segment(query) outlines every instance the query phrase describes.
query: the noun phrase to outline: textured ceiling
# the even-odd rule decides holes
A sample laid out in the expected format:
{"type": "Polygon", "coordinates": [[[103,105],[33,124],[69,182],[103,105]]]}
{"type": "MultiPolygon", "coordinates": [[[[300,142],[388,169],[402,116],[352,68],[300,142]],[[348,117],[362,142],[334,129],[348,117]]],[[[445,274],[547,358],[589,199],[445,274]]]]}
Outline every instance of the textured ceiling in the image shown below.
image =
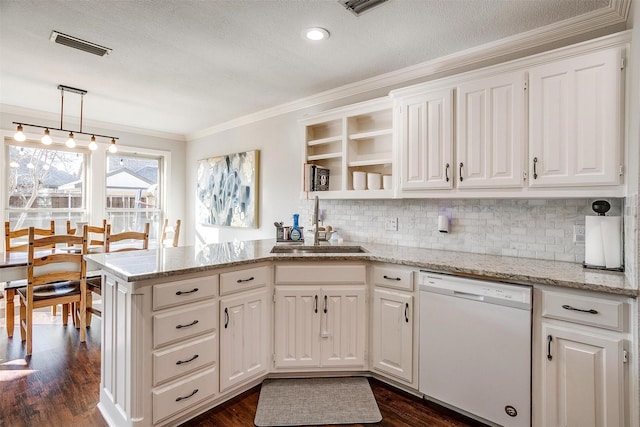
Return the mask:
{"type": "MultiPolygon", "coordinates": [[[[143,129],[185,135],[258,111],[416,64],[589,12],[608,5],[608,0],[392,0],[358,17],[346,11],[337,0],[19,0],[0,0],[0,104],[59,114],[60,102],[57,84],[86,89],[83,118],[143,129]],[[48,39],[53,29],[114,49],[110,56],[100,57],[53,43],[48,39]],[[332,35],[323,44],[302,40],[302,29],[313,26],[325,27],[332,35]]],[[[78,115],[79,105],[65,104],[66,114],[78,115]]]]}

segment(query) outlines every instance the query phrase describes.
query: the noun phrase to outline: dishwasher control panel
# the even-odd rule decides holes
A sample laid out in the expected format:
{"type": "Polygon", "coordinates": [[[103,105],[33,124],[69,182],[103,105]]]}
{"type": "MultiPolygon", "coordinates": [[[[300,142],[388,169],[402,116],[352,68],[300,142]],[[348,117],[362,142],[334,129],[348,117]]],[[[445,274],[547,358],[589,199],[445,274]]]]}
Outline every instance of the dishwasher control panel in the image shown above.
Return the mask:
{"type": "Polygon", "coordinates": [[[486,302],[512,306],[518,308],[531,309],[532,293],[532,289],[530,286],[499,283],[476,279],[471,279],[425,271],[420,271],[419,276],[419,285],[421,291],[427,291],[486,302]]]}

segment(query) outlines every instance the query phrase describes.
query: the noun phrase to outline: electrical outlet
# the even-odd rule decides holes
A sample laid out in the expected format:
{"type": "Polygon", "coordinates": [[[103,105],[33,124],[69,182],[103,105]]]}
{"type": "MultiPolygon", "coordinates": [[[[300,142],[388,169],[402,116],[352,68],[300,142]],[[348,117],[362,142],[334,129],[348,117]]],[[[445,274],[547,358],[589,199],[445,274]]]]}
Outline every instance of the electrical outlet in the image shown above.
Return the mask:
{"type": "Polygon", "coordinates": [[[573,228],[573,242],[576,243],[584,243],[585,241],[585,226],[583,225],[574,225],[573,228]]]}
{"type": "Polygon", "coordinates": [[[398,219],[396,218],[387,218],[385,221],[385,230],[390,231],[397,231],[398,229],[398,219]]]}

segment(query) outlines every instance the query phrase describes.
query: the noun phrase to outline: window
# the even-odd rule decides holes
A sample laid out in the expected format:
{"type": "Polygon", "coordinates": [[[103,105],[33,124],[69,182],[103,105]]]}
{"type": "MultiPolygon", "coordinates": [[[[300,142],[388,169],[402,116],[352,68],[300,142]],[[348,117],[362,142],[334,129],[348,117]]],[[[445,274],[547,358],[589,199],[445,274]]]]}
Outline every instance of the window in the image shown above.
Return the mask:
{"type": "Polygon", "coordinates": [[[158,157],[119,153],[107,155],[106,182],[106,205],[107,219],[111,226],[112,232],[117,233],[125,231],[143,231],[145,222],[150,222],[150,242],[157,242],[162,219],[161,210],[161,199],[162,192],[160,186],[161,181],[160,173],[162,169],[162,158],[158,157]]]}
{"type": "Polygon", "coordinates": [[[30,227],[49,228],[49,223],[52,219],[56,221],[56,233],[66,233],[66,219],[74,222],[86,220],[86,187],[85,183],[87,159],[87,152],[82,149],[69,149],[57,146],[45,146],[35,143],[22,143],[6,142],[6,157],[9,167],[5,169],[7,177],[6,220],[10,222],[12,229],[30,227]]]}

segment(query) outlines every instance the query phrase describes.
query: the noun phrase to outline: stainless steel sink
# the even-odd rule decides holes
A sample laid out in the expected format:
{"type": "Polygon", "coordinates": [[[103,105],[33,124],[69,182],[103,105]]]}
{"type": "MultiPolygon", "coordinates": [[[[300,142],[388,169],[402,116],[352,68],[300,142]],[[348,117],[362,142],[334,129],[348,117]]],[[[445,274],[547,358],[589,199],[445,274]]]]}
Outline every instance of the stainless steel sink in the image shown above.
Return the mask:
{"type": "Polygon", "coordinates": [[[294,245],[277,245],[272,248],[271,253],[279,254],[304,254],[308,253],[313,254],[344,254],[365,253],[369,252],[361,246],[329,245],[308,246],[294,245]]]}

